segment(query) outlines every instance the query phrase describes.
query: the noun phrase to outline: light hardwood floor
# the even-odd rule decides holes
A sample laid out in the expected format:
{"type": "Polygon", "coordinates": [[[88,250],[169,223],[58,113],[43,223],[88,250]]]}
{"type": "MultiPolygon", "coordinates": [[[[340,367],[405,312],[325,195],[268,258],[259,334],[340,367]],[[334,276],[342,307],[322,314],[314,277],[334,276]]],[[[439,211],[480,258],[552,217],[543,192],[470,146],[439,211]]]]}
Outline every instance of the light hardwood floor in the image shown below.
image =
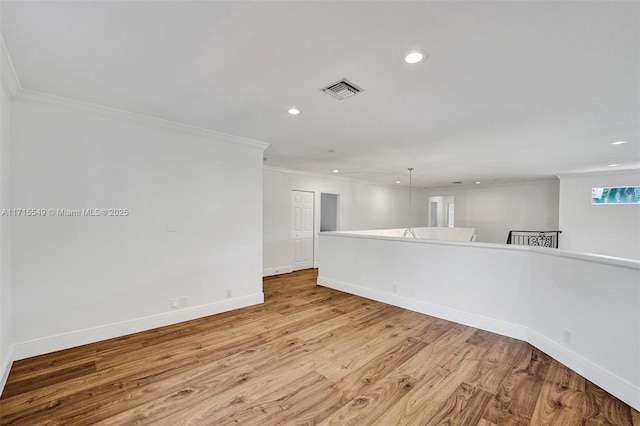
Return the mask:
{"type": "Polygon", "coordinates": [[[276,425],[479,425],[640,425],[639,413],[525,342],[445,321],[315,285],[315,271],[305,271],[264,279],[265,304],[259,305],[137,334],[15,362],[0,401],[1,425],[276,425]]]}

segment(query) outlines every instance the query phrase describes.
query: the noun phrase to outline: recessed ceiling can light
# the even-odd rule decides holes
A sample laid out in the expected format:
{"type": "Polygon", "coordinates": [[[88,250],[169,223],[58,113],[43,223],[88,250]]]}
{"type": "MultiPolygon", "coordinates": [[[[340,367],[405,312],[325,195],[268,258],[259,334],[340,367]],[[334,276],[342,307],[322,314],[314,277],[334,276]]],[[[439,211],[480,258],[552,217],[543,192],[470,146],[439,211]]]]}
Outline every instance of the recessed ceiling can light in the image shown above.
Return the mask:
{"type": "Polygon", "coordinates": [[[301,110],[297,108],[293,107],[289,109],[288,110],[287,112],[291,115],[297,115],[301,113],[301,110]]]}
{"type": "Polygon", "coordinates": [[[620,140],[622,141],[617,141],[610,143],[613,145],[620,145],[628,143],[628,141],[620,140]]]}
{"type": "Polygon", "coordinates": [[[402,182],[398,180],[399,181],[394,182],[397,184],[400,184],[402,182]]]}
{"type": "Polygon", "coordinates": [[[334,169],[333,172],[334,173],[339,173],[339,170],[338,169],[334,169]]]}
{"type": "Polygon", "coordinates": [[[613,164],[608,164],[608,167],[615,167],[619,166],[619,164],[615,164],[615,163],[613,164]]]}
{"type": "Polygon", "coordinates": [[[475,184],[478,185],[481,183],[480,181],[476,181],[475,184]]]}
{"type": "Polygon", "coordinates": [[[412,51],[407,54],[404,59],[406,63],[411,64],[415,64],[424,61],[428,56],[427,52],[417,50],[416,51],[412,51]]]}

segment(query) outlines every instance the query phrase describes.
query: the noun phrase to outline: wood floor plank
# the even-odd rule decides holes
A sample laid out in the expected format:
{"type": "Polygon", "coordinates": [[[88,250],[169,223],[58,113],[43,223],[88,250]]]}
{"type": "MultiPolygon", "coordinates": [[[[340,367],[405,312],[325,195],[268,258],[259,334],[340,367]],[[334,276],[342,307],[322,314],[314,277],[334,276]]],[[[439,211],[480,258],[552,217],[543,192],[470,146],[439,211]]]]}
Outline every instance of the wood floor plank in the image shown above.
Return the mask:
{"type": "Polygon", "coordinates": [[[152,383],[173,376],[178,373],[188,371],[190,366],[198,365],[196,359],[186,359],[170,365],[151,366],[146,370],[138,371],[136,375],[129,376],[129,371],[125,374],[95,373],[80,380],[75,380],[53,387],[46,387],[40,390],[10,398],[0,401],[2,424],[6,421],[9,425],[15,419],[18,424],[31,424],[40,419],[52,417],[60,419],[75,413],[84,418],[90,412],[90,418],[94,418],[94,406],[109,405],[114,399],[118,399],[123,392],[134,391],[150,382],[152,383]],[[5,409],[9,411],[8,416],[4,414],[5,409]]]}
{"type": "Polygon", "coordinates": [[[481,419],[482,413],[489,402],[493,397],[493,395],[473,385],[463,382],[458,387],[454,393],[434,412],[430,416],[425,426],[453,425],[476,425],[481,419]]]}
{"type": "Polygon", "coordinates": [[[463,336],[461,341],[454,351],[447,353],[441,349],[435,352],[441,356],[433,359],[429,355],[429,348],[393,373],[389,377],[395,377],[409,367],[408,372],[417,372],[419,381],[408,394],[377,420],[374,424],[380,426],[385,426],[393,424],[404,425],[422,424],[432,418],[434,413],[460,385],[462,381],[470,372],[474,371],[482,356],[486,353],[485,349],[464,343],[475,330],[470,328],[463,336]],[[418,364],[423,361],[427,366],[423,369],[418,364]]]}
{"type": "Polygon", "coordinates": [[[402,425],[446,424],[452,426],[480,426],[597,425],[640,426],[640,416],[638,412],[527,343],[316,285],[316,272],[312,270],[264,278],[265,303],[241,309],[14,362],[0,401],[0,425],[216,425],[235,424],[268,426],[277,424],[402,425]]]}
{"type": "MultiPolygon", "coordinates": [[[[209,425],[242,424],[267,424],[266,417],[280,415],[282,410],[278,404],[279,399],[286,399],[290,405],[298,392],[303,393],[307,397],[309,390],[325,398],[332,398],[329,403],[340,402],[340,395],[333,391],[333,383],[315,372],[289,371],[278,370],[264,376],[258,381],[246,383],[224,392],[191,409],[181,411],[174,415],[164,417],[163,421],[171,425],[205,424],[209,425]]],[[[312,401],[318,401],[316,394],[312,401]]],[[[317,407],[314,411],[317,416],[317,407]]],[[[300,416],[306,415],[298,412],[300,416]]]]}
{"type": "MultiPolygon", "coordinates": [[[[494,395],[498,393],[499,388],[510,371],[510,366],[507,361],[511,358],[517,357],[519,351],[529,346],[523,342],[501,336],[493,335],[497,337],[490,340],[484,340],[480,347],[488,347],[487,353],[483,357],[477,369],[467,381],[467,382],[480,388],[494,395]]],[[[476,345],[471,340],[467,342],[476,345]]]]}
{"type": "Polygon", "coordinates": [[[320,425],[356,425],[371,424],[383,415],[401,399],[417,384],[418,380],[410,376],[396,377],[391,377],[387,376],[378,382],[370,389],[355,397],[347,404],[320,423],[320,425]]]}
{"type": "Polygon", "coordinates": [[[630,407],[615,398],[599,387],[587,380],[585,384],[585,395],[583,408],[584,416],[584,424],[590,426],[609,426],[627,424],[632,424],[634,420],[630,407]]]}
{"type": "Polygon", "coordinates": [[[25,393],[54,384],[65,382],[76,377],[81,377],[96,372],[96,366],[95,362],[87,362],[79,365],[73,365],[66,367],[53,370],[49,370],[45,373],[38,375],[27,377],[21,380],[14,380],[8,388],[3,394],[4,398],[9,398],[13,396],[25,393]]]}
{"type": "Polygon", "coordinates": [[[529,422],[539,398],[551,360],[547,355],[529,345],[525,345],[517,358],[517,362],[502,383],[496,395],[494,403],[488,405],[489,410],[484,413],[483,418],[499,424],[509,421],[519,424],[525,421],[529,422]]]}
{"type": "Polygon", "coordinates": [[[556,362],[552,362],[547,372],[540,396],[531,419],[531,424],[580,424],[581,418],[581,408],[585,403],[585,392],[586,380],[580,376],[576,375],[569,369],[563,365],[556,362]]]}
{"type": "Polygon", "coordinates": [[[425,343],[417,339],[412,338],[408,338],[403,341],[391,347],[383,353],[371,358],[360,367],[351,372],[341,379],[336,382],[337,386],[347,397],[350,400],[356,397],[361,393],[366,391],[374,386],[376,382],[384,378],[397,367],[401,365],[425,347],[425,343]]]}
{"type": "MultiPolygon", "coordinates": [[[[93,411],[94,417],[106,419],[96,424],[111,425],[136,424],[160,424],[171,416],[184,412],[189,412],[194,408],[205,403],[213,396],[251,380],[258,375],[250,366],[241,366],[234,369],[217,374],[207,371],[198,376],[187,378],[174,378],[169,386],[157,387],[138,391],[134,394],[127,394],[125,398],[115,402],[108,407],[100,406],[101,410],[93,411]],[[201,376],[207,376],[203,381],[201,376]]],[[[81,424],[83,419],[67,417],[65,421],[81,424]]]]}
{"type": "Polygon", "coordinates": [[[415,343],[419,343],[422,348],[426,343],[411,336],[411,327],[403,328],[385,321],[362,329],[345,344],[343,340],[337,341],[338,347],[328,343],[324,349],[330,352],[330,355],[324,358],[322,363],[318,363],[316,367],[317,371],[329,378],[337,381],[366,364],[372,359],[380,356],[384,356],[391,346],[396,344],[401,345],[409,339],[415,343]]]}
{"type": "Polygon", "coordinates": [[[306,418],[305,422],[317,423],[329,414],[340,408],[344,403],[339,393],[335,391],[335,384],[320,374],[312,372],[300,379],[293,381],[286,386],[242,409],[222,418],[216,419],[217,424],[269,424],[302,423],[301,417],[306,418]]]}

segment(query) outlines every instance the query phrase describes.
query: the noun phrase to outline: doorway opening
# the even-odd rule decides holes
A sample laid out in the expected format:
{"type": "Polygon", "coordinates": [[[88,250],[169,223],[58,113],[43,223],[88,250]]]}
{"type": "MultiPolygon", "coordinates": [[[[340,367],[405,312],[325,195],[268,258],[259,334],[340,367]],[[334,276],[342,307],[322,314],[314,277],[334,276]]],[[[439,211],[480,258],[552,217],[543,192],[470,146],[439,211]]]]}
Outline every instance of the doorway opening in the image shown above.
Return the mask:
{"type": "Polygon", "coordinates": [[[430,227],[455,227],[455,209],[454,196],[433,196],[429,198],[428,221],[430,227]]]}
{"type": "Polygon", "coordinates": [[[338,222],[339,218],[338,212],[339,200],[339,194],[321,193],[321,203],[320,226],[320,232],[337,231],[339,226],[338,222]]]}

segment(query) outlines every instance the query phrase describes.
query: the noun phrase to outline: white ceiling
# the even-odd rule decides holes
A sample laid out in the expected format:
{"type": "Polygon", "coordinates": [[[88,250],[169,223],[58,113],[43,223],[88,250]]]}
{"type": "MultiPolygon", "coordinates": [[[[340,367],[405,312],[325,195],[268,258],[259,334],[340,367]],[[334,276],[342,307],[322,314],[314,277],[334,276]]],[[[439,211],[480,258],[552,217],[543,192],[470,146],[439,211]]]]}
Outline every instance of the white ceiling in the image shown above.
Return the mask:
{"type": "Polygon", "coordinates": [[[225,2],[157,1],[17,2],[1,1],[1,31],[23,88],[139,113],[270,143],[266,165],[330,174],[339,168],[340,175],[386,184],[407,180],[407,167],[415,167],[414,182],[421,186],[443,186],[455,181],[469,182],[538,179],[566,173],[611,170],[610,163],[620,164],[616,169],[640,168],[640,2],[406,2],[394,1],[362,2],[225,2]],[[365,92],[340,102],[319,89],[344,77],[363,88],[365,92]],[[404,54],[415,47],[428,51],[429,59],[415,66],[404,63],[404,54]],[[293,104],[303,111],[298,117],[285,113],[293,104]],[[623,145],[610,145],[617,140],[629,141],[623,145]]]}

